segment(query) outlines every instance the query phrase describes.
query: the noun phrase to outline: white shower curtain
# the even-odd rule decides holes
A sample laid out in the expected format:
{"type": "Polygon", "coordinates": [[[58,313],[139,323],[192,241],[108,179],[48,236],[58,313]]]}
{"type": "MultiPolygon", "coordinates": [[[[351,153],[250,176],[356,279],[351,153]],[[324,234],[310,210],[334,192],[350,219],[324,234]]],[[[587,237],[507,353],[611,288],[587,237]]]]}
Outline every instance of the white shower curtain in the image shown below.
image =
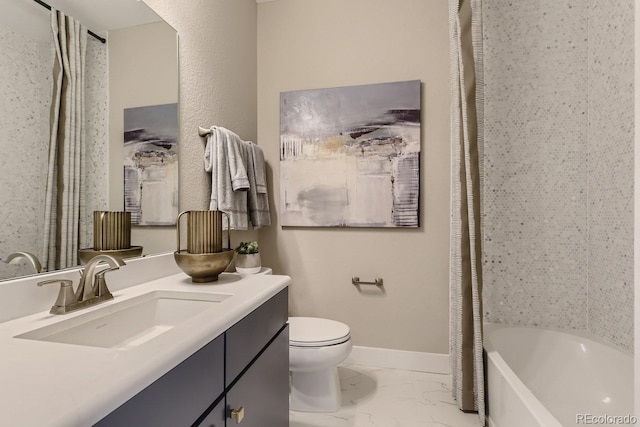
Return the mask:
{"type": "Polygon", "coordinates": [[[77,21],[59,11],[51,9],[51,22],[55,52],[53,71],[53,87],[50,122],[51,126],[47,183],[45,201],[44,246],[43,261],[46,270],[58,269],[77,265],[77,256],[79,236],[79,224],[80,212],[84,210],[85,202],[84,184],[82,174],[85,167],[84,90],[85,62],[88,30],[77,21]]]}
{"type": "Polygon", "coordinates": [[[449,14],[452,88],[451,95],[452,188],[451,227],[450,318],[450,353],[453,393],[459,407],[464,411],[477,411],[484,426],[485,420],[483,351],[482,342],[482,264],[481,235],[482,139],[482,107],[483,103],[482,84],[482,39],[481,0],[449,0],[449,14]]]}

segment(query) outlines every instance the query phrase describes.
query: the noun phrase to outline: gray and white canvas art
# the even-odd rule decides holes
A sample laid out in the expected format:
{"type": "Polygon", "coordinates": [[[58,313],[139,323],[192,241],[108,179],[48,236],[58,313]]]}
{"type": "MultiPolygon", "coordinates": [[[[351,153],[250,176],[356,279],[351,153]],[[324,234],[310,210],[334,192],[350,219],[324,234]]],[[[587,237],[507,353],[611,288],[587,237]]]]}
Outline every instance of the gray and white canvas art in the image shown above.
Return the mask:
{"type": "Polygon", "coordinates": [[[421,129],[420,116],[420,80],[410,81],[288,92],[281,93],[281,130],[280,149],[281,199],[280,220],[283,226],[369,227],[419,227],[419,166],[421,129]]]}
{"type": "Polygon", "coordinates": [[[125,191],[125,210],[132,213],[132,224],[142,226],[174,225],[178,212],[178,126],[177,103],[124,109],[124,169],[125,191]]]}

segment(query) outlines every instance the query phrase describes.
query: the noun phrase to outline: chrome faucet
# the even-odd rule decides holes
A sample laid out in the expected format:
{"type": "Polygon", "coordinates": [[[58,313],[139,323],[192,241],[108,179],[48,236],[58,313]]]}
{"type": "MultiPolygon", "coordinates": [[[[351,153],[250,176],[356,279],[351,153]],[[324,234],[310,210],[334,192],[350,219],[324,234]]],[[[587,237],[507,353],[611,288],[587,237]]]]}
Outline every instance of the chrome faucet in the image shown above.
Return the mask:
{"type": "Polygon", "coordinates": [[[42,272],[41,264],[38,259],[33,253],[27,252],[15,252],[10,254],[5,258],[1,260],[8,264],[17,264],[16,260],[17,261],[23,258],[27,260],[29,264],[33,267],[36,273],[42,272]]]}
{"type": "Polygon", "coordinates": [[[90,259],[82,273],[78,286],[75,292],[73,290],[73,285],[71,280],[48,280],[37,283],[38,286],[42,286],[59,283],[61,285],[57,299],[50,311],[51,314],[63,314],[100,303],[114,298],[108,288],[104,277],[107,272],[115,270],[127,263],[119,258],[102,254],[90,259]],[[94,274],[96,266],[104,261],[109,265],[109,267],[94,274]]]}

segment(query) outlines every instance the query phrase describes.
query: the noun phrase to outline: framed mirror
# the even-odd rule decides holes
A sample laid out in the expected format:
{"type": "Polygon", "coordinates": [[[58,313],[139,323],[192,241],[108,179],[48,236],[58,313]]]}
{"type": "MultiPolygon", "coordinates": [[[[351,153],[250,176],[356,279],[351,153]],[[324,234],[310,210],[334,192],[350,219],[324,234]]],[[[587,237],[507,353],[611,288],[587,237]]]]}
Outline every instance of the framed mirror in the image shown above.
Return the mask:
{"type": "MultiPolygon", "coordinates": [[[[88,36],[85,81],[85,166],[81,174],[85,184],[85,206],[80,207],[79,248],[92,247],[93,210],[124,210],[124,110],[134,108],[178,103],[177,33],[141,0],[44,0],[47,4],[75,18],[94,33],[106,39],[106,44],[88,36]]],[[[0,141],[2,152],[0,156],[0,174],[2,181],[0,188],[0,259],[7,261],[10,253],[25,252],[40,258],[43,252],[44,209],[48,163],[48,143],[50,136],[50,111],[53,75],[52,68],[54,51],[51,39],[50,12],[37,0],[14,0],[0,3],[0,48],[5,59],[0,64],[0,141]]],[[[132,232],[132,244],[143,246],[145,254],[173,249],[174,227],[140,227],[132,232]]],[[[34,273],[34,266],[24,257],[19,257],[10,263],[0,262],[0,281],[34,273]]]]}

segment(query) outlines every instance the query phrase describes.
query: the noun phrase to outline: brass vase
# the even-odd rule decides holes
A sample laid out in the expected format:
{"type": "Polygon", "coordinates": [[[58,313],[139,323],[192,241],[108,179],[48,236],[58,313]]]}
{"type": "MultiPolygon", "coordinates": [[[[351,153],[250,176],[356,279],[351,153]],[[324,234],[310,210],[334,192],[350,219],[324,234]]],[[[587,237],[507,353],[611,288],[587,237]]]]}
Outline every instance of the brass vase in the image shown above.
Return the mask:
{"type": "Polygon", "coordinates": [[[81,263],[85,264],[92,258],[101,254],[105,254],[118,257],[122,259],[135,257],[141,255],[143,250],[142,246],[131,246],[131,212],[119,211],[93,211],[93,238],[94,244],[92,248],[78,249],[78,255],[81,263]]]}
{"type": "Polygon", "coordinates": [[[221,211],[183,211],[178,216],[176,221],[177,239],[177,249],[174,253],[174,257],[179,267],[191,278],[193,283],[205,283],[217,281],[220,273],[226,270],[233,258],[234,252],[231,248],[230,236],[227,232],[227,248],[222,248],[222,223],[223,215],[227,217],[228,224],[230,228],[230,220],[228,215],[221,211]],[[181,244],[180,221],[183,215],[187,215],[187,250],[180,249],[181,244]]]}

